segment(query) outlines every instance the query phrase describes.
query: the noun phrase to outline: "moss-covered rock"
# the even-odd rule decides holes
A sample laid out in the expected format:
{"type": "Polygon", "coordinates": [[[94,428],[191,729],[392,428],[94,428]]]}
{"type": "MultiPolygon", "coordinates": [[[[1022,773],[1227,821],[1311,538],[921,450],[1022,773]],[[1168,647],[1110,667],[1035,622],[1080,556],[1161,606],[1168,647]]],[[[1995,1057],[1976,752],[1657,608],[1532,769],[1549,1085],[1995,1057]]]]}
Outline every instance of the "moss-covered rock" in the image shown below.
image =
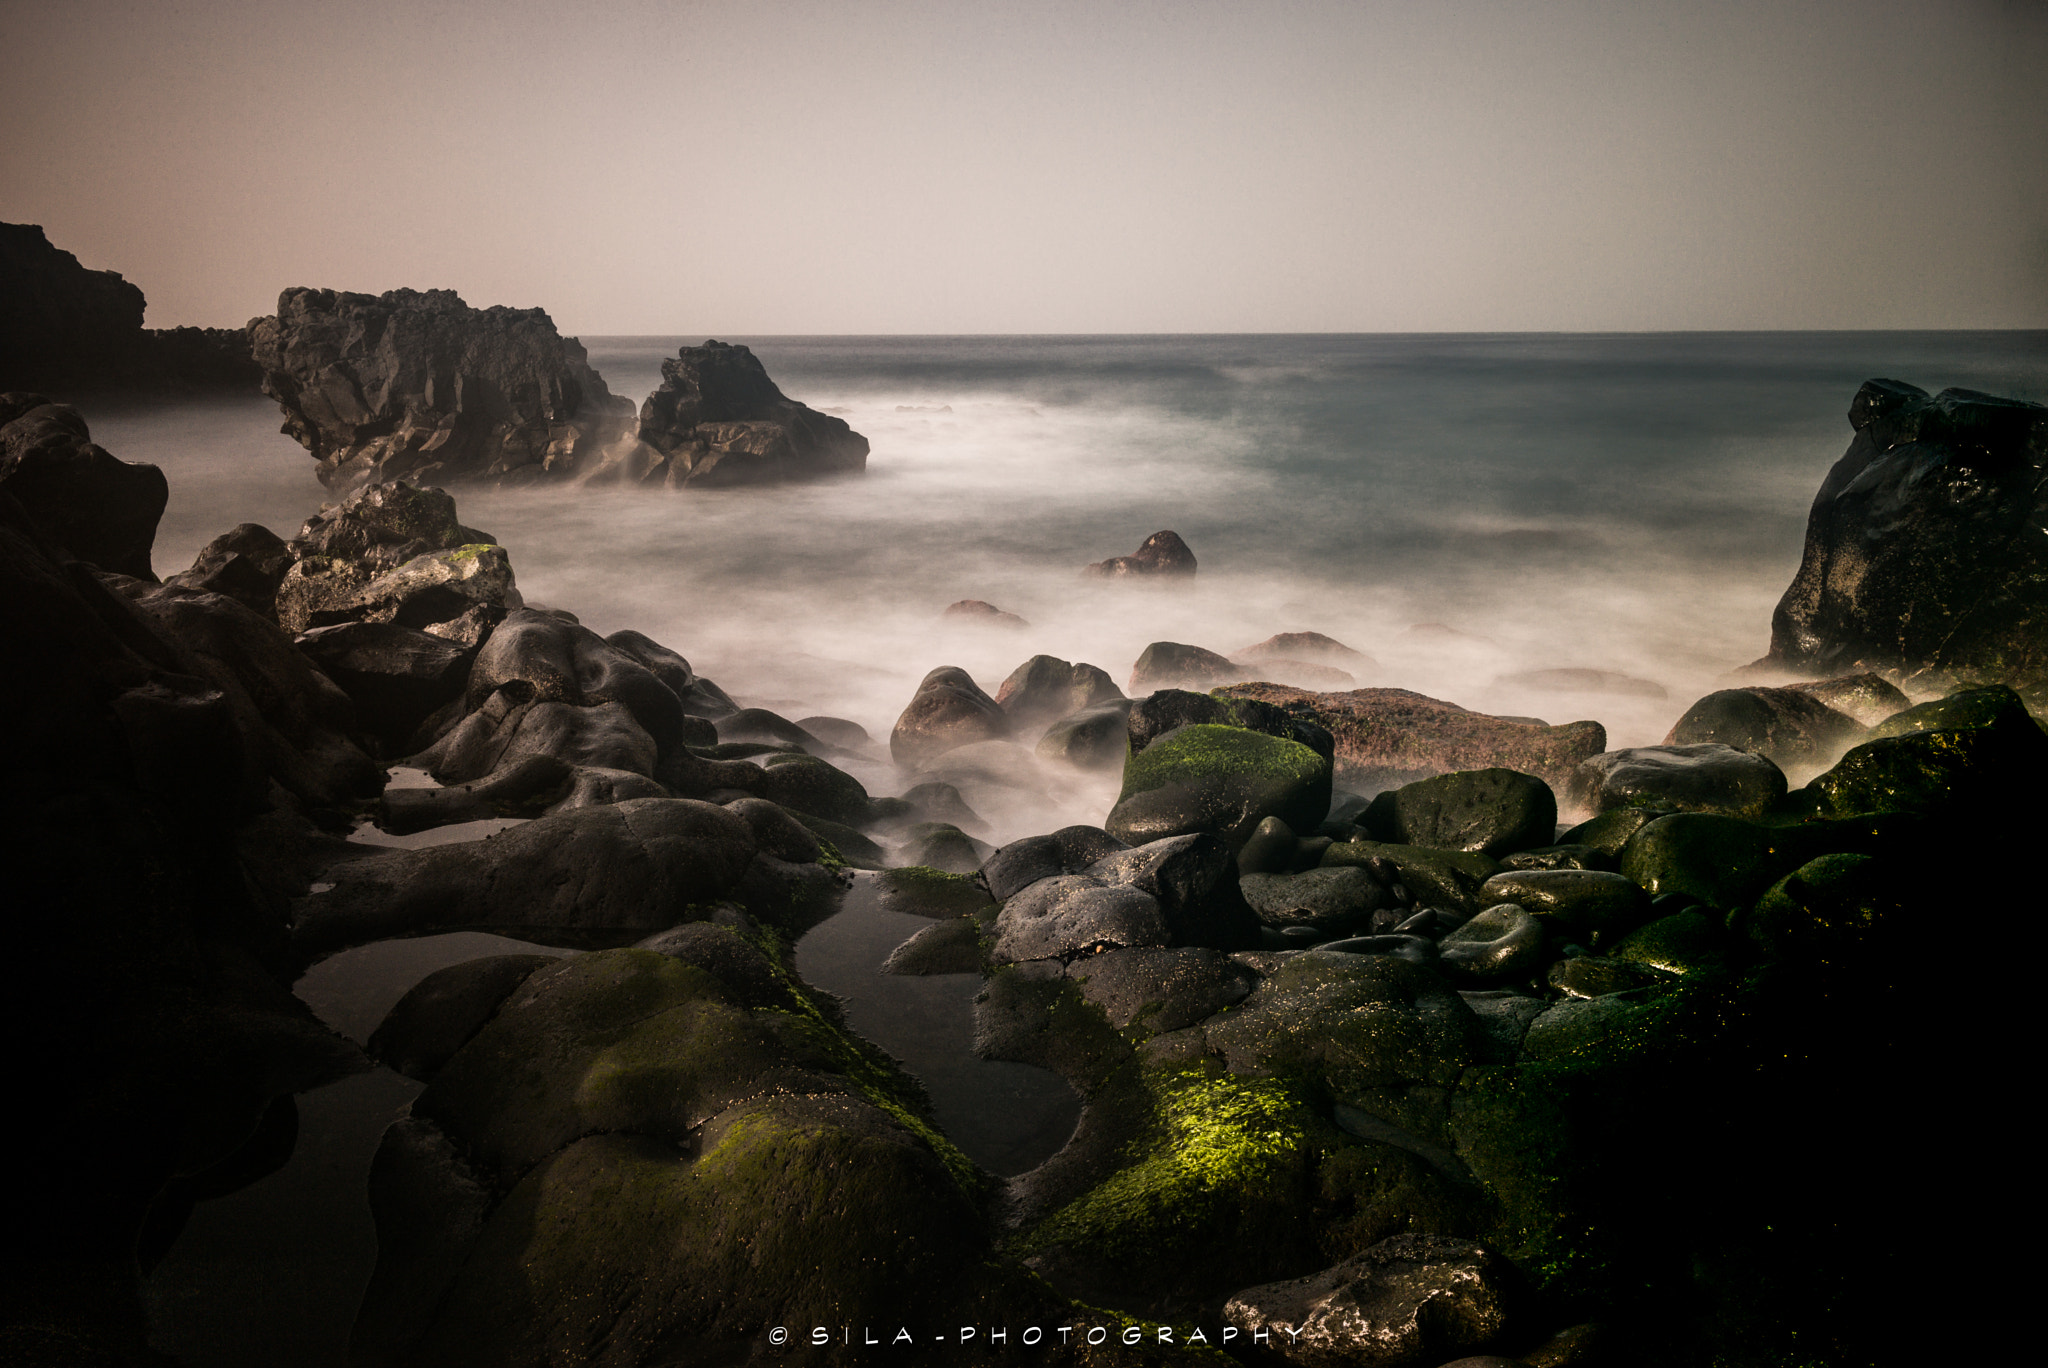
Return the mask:
{"type": "Polygon", "coordinates": [[[1634,931],[1606,952],[1611,959],[1640,964],[1672,974],[1712,973],[1726,968],[1731,948],[1722,920],[1689,908],[1657,919],[1634,931]]]}
{"type": "Polygon", "coordinates": [[[1198,724],[1171,731],[1126,761],[1122,792],[1105,825],[1111,834],[1128,844],[1143,844],[1168,837],[1203,832],[1221,835],[1235,848],[1242,845],[1264,817],[1277,816],[1297,830],[1314,829],[1328,810],[1331,792],[1331,761],[1302,743],[1231,726],[1198,724]]]}
{"type": "Polygon", "coordinates": [[[875,876],[878,904],[888,910],[941,919],[993,911],[996,905],[980,882],[970,875],[952,873],[924,866],[906,866],[883,870],[875,876]]]}
{"type": "Polygon", "coordinates": [[[1799,796],[1819,815],[1836,817],[1888,812],[1925,812],[1976,816],[1996,813],[2037,784],[2042,765],[2048,761],[2048,739],[2022,707],[1998,707],[1992,699],[1980,724],[1934,730],[1912,730],[1870,741],[1852,748],[1834,768],[1810,782],[1799,796]]]}
{"type": "Polygon", "coordinates": [[[1637,831],[1622,852],[1620,872],[1653,896],[1676,893],[1723,911],[1746,905],[1778,878],[1810,857],[1810,840],[1794,830],[1769,827],[1730,816],[1699,813],[1681,813],[1663,817],[1637,831]]]}
{"type": "Polygon", "coordinates": [[[1894,712],[1875,725],[1866,739],[1874,740],[1926,731],[1942,731],[1982,727],[2015,728],[2039,724],[2030,714],[2023,699],[2013,690],[2002,685],[1961,690],[1948,696],[1894,712]]]}
{"type": "Polygon", "coordinates": [[[1854,964],[1882,931],[1886,917],[1900,915],[1898,878],[1881,860],[1867,855],[1834,854],[1809,861],[1773,885],[1738,924],[1749,941],[1764,955],[1806,965],[1854,964]]]}

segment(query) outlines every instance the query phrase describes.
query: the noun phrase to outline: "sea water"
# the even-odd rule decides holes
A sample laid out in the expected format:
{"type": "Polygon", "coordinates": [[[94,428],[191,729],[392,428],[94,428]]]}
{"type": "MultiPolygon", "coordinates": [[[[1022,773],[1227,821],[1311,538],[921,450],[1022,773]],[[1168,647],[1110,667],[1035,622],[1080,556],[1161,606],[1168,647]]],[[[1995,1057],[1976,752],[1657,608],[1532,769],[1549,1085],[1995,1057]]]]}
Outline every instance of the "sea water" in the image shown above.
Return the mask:
{"type": "MultiPolygon", "coordinates": [[[[461,519],[506,544],[528,601],[569,609],[600,634],[632,627],[677,650],[744,704],[859,721],[883,748],[852,770],[879,796],[903,781],[882,756],[890,726],[928,669],[958,664],[990,690],[1034,653],[1099,664],[1123,685],[1145,644],[1164,639],[1231,653],[1280,631],[1321,631],[1367,656],[1356,684],[1406,688],[1491,713],[1604,723],[1612,746],[1656,743],[1688,704],[1767,649],[1771,608],[1794,573],[1812,494],[1851,436],[1844,413],[1861,381],[1876,376],[2048,402],[2048,332],[1605,335],[862,338],[743,337],[787,395],[848,420],[873,445],[866,475],[818,484],[699,492],[561,487],[455,490],[461,519]],[[1085,580],[1080,569],[1175,529],[1200,561],[1191,585],[1085,580]],[[1627,681],[1574,693],[1517,678],[1552,669],[1595,669],[1627,681]],[[1029,624],[1008,630],[940,616],[959,599],[990,601],[1029,624]]],[[[346,1323],[374,1256],[361,1186],[378,1133],[417,1088],[382,1070],[302,1099],[301,1149],[284,1173],[200,1209],[150,1288],[159,1344],[196,1364],[341,1361],[346,1323]]],[[[153,559],[160,575],[185,567],[207,539],[249,520],[289,537],[326,496],[269,401],[256,397],[170,405],[86,405],[95,438],[120,458],[162,466],[172,489],[153,559]]],[[[927,985],[894,1005],[870,964],[890,932],[871,916],[800,947],[806,970],[853,999],[849,1016],[920,1069],[943,1118],[1017,1082],[978,1077],[964,1049],[917,1052],[919,1022],[952,1019],[963,1033],[972,986],[927,985]]],[[[461,936],[354,952],[299,985],[325,1018],[358,1038],[419,975],[497,943],[461,936]]],[[[995,841],[1106,815],[1114,776],[988,806],[980,834],[995,841]]],[[[687,336],[585,339],[611,389],[638,402],[687,336]]],[[[1025,1159],[1013,1134],[973,1135],[963,1119],[955,1137],[1009,1172],[1025,1159]]],[[[1031,1115],[1006,1092],[1001,1108],[1042,1129],[1071,1098],[1031,1115]]]]}

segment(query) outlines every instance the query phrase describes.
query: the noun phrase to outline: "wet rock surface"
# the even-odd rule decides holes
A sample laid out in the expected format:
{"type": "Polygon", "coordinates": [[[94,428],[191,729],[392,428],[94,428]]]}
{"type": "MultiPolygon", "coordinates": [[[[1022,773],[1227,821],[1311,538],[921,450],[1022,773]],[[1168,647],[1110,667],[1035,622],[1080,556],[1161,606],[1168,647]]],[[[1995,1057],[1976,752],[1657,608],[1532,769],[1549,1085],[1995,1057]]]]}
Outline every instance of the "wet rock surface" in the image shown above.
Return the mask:
{"type": "Polygon", "coordinates": [[[2048,408],[1957,388],[1931,396],[1914,385],[1876,378],[1858,390],[1848,415],[1855,436],[1814,497],[1801,565],[1773,614],[1769,662],[1785,669],[1826,672],[1873,666],[1989,670],[2015,684],[2041,679],[2048,670],[2048,573],[2037,530],[2044,520],[2039,464],[2048,450],[2048,408]]]}

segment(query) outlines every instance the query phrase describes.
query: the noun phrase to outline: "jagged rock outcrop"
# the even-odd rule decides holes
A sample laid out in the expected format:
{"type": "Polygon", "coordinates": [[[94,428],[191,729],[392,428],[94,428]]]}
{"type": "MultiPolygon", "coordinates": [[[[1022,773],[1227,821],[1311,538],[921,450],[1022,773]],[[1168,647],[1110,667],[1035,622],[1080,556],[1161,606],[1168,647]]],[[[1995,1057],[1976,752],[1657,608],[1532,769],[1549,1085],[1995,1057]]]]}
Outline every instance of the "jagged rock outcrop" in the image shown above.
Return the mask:
{"type": "Polygon", "coordinates": [[[1811,509],[1802,564],[1774,613],[1770,655],[1759,664],[1806,672],[1846,673],[1867,667],[1936,668],[1965,676],[1981,674],[2014,683],[2048,680],[2048,542],[2041,530],[2048,513],[2048,487],[2041,464],[2048,455],[2048,407],[1959,389],[1934,395],[1899,381],[1876,379],[1859,389],[1848,415],[1856,437],[1825,479],[1811,509]]]}
{"type": "Polygon", "coordinates": [[[37,388],[69,393],[87,389],[255,388],[258,377],[244,330],[185,327],[163,330],[144,329],[145,295],[116,271],[87,269],[74,255],[51,244],[40,225],[0,224],[0,296],[9,302],[0,331],[0,388],[37,388]]]}
{"type": "Polygon", "coordinates": [[[785,397],[748,347],[709,340],[701,347],[684,347],[662,366],[663,382],[647,399],[640,410],[638,450],[617,456],[602,475],[633,483],[712,487],[812,479],[863,472],[870,444],[844,421],[785,397]]]}
{"type": "Polygon", "coordinates": [[[611,395],[576,339],[562,337],[542,309],[471,308],[453,290],[391,290],[380,296],[297,287],[280,294],[277,314],[251,321],[250,332],[264,392],[280,402],[287,432],[317,459],[322,483],[341,490],[380,480],[527,482],[579,474],[604,446],[624,438],[631,423],[630,402],[611,395]]]}

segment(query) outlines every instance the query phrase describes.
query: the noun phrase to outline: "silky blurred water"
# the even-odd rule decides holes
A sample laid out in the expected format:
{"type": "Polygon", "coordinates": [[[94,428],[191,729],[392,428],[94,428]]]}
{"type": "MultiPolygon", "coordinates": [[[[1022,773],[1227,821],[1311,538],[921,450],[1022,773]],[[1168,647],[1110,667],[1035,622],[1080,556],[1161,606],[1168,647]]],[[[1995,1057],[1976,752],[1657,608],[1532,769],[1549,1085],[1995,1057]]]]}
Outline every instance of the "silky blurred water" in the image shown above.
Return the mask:
{"type": "MultiPolygon", "coordinates": [[[[1613,746],[1656,742],[1689,702],[1767,649],[1770,610],[1797,566],[1809,500],[1851,435],[1844,414],[1859,383],[1873,375],[2048,401],[2048,332],[1594,335],[868,338],[743,338],[788,395],[843,417],[873,445],[866,475],[822,484],[687,493],[567,487],[456,490],[462,517],[506,543],[528,599],[573,611],[601,633],[631,626],[673,648],[747,704],[852,718],[883,739],[921,677],[935,665],[962,665],[989,689],[1035,652],[1098,664],[1121,682],[1146,643],[1167,639],[1230,653],[1281,631],[1319,630],[1372,657],[1356,684],[1408,688],[1488,712],[1605,723],[1613,746]],[[1201,563],[1191,587],[1084,581],[1078,570],[1170,527],[1183,535],[1201,563]],[[1559,667],[1614,671],[1663,686],[1665,694],[1538,690],[1503,677],[1559,667]],[[988,600],[1030,622],[1012,632],[940,619],[948,603],[988,600]]],[[[103,446],[165,467],[173,492],[155,558],[160,572],[182,567],[207,538],[247,518],[289,535],[322,498],[307,457],[278,431],[275,406],[257,400],[89,414],[103,446]]],[[[696,337],[586,339],[613,392],[638,399],[658,383],[660,360],[696,337]]],[[[1089,821],[1108,800],[1087,786],[1055,798],[1089,821]]],[[[1041,807],[996,820],[997,836],[1046,817],[1041,807]]]]}

